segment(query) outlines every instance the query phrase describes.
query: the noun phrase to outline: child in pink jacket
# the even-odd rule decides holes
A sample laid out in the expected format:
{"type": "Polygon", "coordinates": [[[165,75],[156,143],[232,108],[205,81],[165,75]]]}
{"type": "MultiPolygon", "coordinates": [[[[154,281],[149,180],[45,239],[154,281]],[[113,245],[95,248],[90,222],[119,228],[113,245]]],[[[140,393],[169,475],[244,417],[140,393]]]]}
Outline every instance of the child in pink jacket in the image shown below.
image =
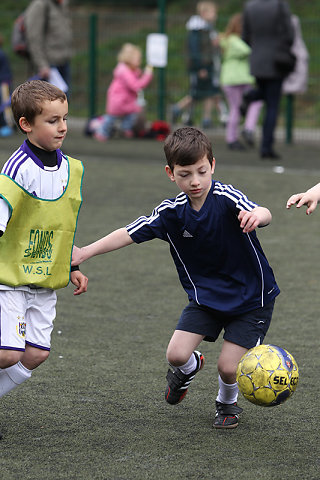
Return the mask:
{"type": "Polygon", "coordinates": [[[125,43],[118,54],[118,63],[113,72],[113,79],[107,92],[106,111],[107,113],[100,127],[93,136],[99,141],[105,141],[109,138],[116,119],[121,119],[121,129],[126,137],[131,138],[133,135],[133,128],[138,118],[139,113],[142,111],[142,106],[138,102],[138,93],[150,83],[153,76],[151,67],[147,65],[143,73],[140,68],[142,60],[142,53],[139,47],[129,43],[125,43]]]}

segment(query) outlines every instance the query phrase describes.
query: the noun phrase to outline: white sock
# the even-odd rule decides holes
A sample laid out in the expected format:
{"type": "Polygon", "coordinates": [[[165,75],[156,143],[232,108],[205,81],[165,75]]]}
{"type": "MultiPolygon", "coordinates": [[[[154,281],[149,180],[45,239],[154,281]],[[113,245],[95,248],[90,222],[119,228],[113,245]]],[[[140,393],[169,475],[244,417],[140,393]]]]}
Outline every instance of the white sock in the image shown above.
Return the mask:
{"type": "Polygon", "coordinates": [[[219,391],[216,400],[217,401],[221,403],[228,404],[232,404],[236,402],[238,397],[238,387],[237,383],[232,384],[228,384],[224,383],[219,374],[219,391]]]}
{"type": "Polygon", "coordinates": [[[192,354],[187,362],[183,365],[179,367],[179,371],[180,370],[186,375],[188,375],[196,369],[197,365],[197,361],[195,356],[193,352],[192,354]]]}
{"type": "Polygon", "coordinates": [[[32,371],[23,366],[21,362],[19,362],[12,366],[5,369],[1,369],[0,374],[0,398],[31,377],[32,371]]]}

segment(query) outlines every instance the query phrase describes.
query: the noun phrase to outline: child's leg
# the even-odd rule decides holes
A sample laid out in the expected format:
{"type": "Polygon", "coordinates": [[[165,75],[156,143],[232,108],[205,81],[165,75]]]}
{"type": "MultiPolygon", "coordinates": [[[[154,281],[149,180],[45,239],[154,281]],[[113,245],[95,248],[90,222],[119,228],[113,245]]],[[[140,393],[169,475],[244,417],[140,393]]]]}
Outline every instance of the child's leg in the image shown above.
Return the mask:
{"type": "Polygon", "coordinates": [[[191,120],[192,116],[192,107],[193,101],[191,96],[187,95],[180,100],[171,107],[171,120],[173,124],[177,123],[179,117],[183,114],[184,118],[185,119],[189,121],[191,120]]]}
{"type": "Polygon", "coordinates": [[[221,353],[218,361],[219,381],[219,389],[216,401],[216,412],[215,419],[213,423],[213,428],[232,429],[238,427],[238,417],[242,410],[237,404],[238,392],[238,387],[236,381],[236,371],[238,363],[243,354],[247,351],[247,349],[226,340],[224,340],[221,353]]]}
{"type": "Polygon", "coordinates": [[[211,124],[212,116],[212,111],[214,103],[214,97],[207,97],[209,98],[205,98],[203,102],[203,117],[202,122],[206,121],[209,126],[209,121],[211,124]]]}
{"type": "Polygon", "coordinates": [[[222,96],[218,95],[215,96],[216,108],[219,113],[219,119],[221,124],[225,126],[226,125],[228,120],[229,114],[228,108],[224,99],[222,96]]]}
{"type": "Polygon", "coordinates": [[[191,107],[192,101],[192,97],[189,95],[188,95],[184,97],[176,104],[180,110],[181,111],[191,107]]]}
{"type": "Polygon", "coordinates": [[[2,333],[1,340],[3,346],[10,349],[0,350],[0,365],[6,367],[5,356],[12,355],[11,346],[15,346],[17,351],[13,350],[17,355],[9,367],[0,370],[0,397],[4,395],[31,377],[32,371],[48,358],[50,349],[50,339],[53,326],[53,321],[55,317],[56,292],[36,294],[18,291],[0,291],[1,319],[2,333]],[[11,312],[11,322],[8,312],[11,312]],[[7,313],[6,306],[9,305],[7,313]]]}
{"type": "Polygon", "coordinates": [[[21,359],[23,358],[25,346],[25,334],[26,330],[25,315],[27,304],[25,296],[25,292],[8,290],[0,291],[0,309],[1,313],[0,318],[1,345],[0,354],[0,398],[31,376],[21,364],[21,359]]]}
{"type": "Polygon", "coordinates": [[[205,336],[179,330],[176,330],[173,335],[168,346],[167,353],[167,358],[172,367],[172,370],[169,368],[166,378],[167,380],[167,384],[165,392],[165,399],[169,404],[174,405],[181,402],[187,393],[189,386],[195,375],[202,367],[204,363],[204,359],[202,354],[195,350],[203,339],[205,336]]]}
{"type": "Polygon", "coordinates": [[[180,368],[184,366],[191,360],[193,361],[194,356],[193,353],[197,348],[205,336],[180,330],[175,330],[167,348],[167,354],[166,354],[168,362],[175,367],[179,367],[181,371],[184,369],[180,368]]]}
{"type": "Polygon", "coordinates": [[[49,356],[49,350],[45,350],[38,348],[33,347],[29,345],[26,345],[26,349],[24,354],[21,360],[21,364],[26,368],[30,370],[33,370],[42,364],[49,356]]]}
{"type": "Polygon", "coordinates": [[[238,391],[236,380],[236,369],[241,358],[247,350],[247,349],[228,341],[224,340],[220,356],[218,361],[219,381],[219,390],[217,400],[222,403],[229,404],[233,403],[237,401],[238,391]]]}
{"type": "Polygon", "coordinates": [[[251,103],[250,102],[245,119],[245,125],[244,123],[245,130],[253,132],[255,131],[258,121],[261,109],[263,105],[263,101],[256,101],[251,103]]]}
{"type": "Polygon", "coordinates": [[[167,349],[167,357],[168,361],[173,368],[168,370],[167,377],[167,384],[165,392],[165,400],[172,405],[175,405],[183,400],[187,393],[190,384],[194,378],[196,373],[202,368],[204,361],[203,355],[195,350],[203,339],[205,336],[179,330],[175,330],[167,349]]]}
{"type": "Polygon", "coordinates": [[[14,365],[0,371],[0,398],[30,378],[32,373],[31,370],[27,369],[20,361],[14,365]]]}
{"type": "Polygon", "coordinates": [[[226,141],[229,145],[237,141],[239,136],[238,134],[238,130],[240,119],[240,111],[239,109],[242,97],[242,91],[241,86],[225,86],[223,88],[226,98],[228,102],[229,110],[229,114],[226,131],[226,141]]]}
{"type": "Polygon", "coordinates": [[[191,126],[193,125],[193,121],[196,104],[196,100],[191,97],[190,96],[190,101],[187,107],[185,108],[184,108],[181,118],[183,125],[187,126],[191,126]]]}
{"type": "Polygon", "coordinates": [[[25,338],[26,328],[25,313],[27,308],[27,304],[25,296],[25,292],[10,290],[0,290],[0,368],[2,371],[8,367],[10,367],[20,361],[24,353],[25,347],[25,338]]]}
{"type": "Polygon", "coordinates": [[[219,384],[219,390],[216,402],[216,414],[213,426],[215,428],[234,428],[238,426],[238,417],[242,410],[237,404],[238,388],[236,382],[236,372],[238,363],[245,352],[250,348],[263,342],[263,340],[269,327],[274,306],[274,299],[266,305],[238,316],[233,319],[225,325],[225,330],[223,346],[218,362],[218,370],[220,375],[219,384]],[[244,346],[241,346],[234,342],[239,342],[244,346]]]}
{"type": "Polygon", "coordinates": [[[247,349],[243,347],[229,341],[224,340],[221,352],[218,361],[218,370],[220,375],[222,379],[226,384],[230,384],[235,383],[236,379],[236,372],[237,366],[241,358],[247,350],[247,349]]]}
{"type": "Polygon", "coordinates": [[[50,353],[47,351],[32,347],[27,345],[26,349],[21,358],[18,362],[11,366],[4,369],[0,370],[0,398],[30,378],[33,370],[47,359],[50,353]]]}
{"type": "Polygon", "coordinates": [[[97,131],[96,133],[99,135],[101,135],[107,138],[109,138],[115,121],[115,117],[111,115],[104,115],[103,118],[104,118],[102,123],[100,127],[97,131]]]}
{"type": "Polygon", "coordinates": [[[132,133],[133,128],[137,118],[137,113],[132,113],[122,117],[121,124],[121,129],[126,133],[130,132],[132,133]]]}
{"type": "Polygon", "coordinates": [[[236,372],[238,364],[242,356],[246,353],[248,349],[253,347],[262,343],[269,327],[274,306],[274,299],[268,304],[254,310],[247,312],[236,317],[231,321],[226,324],[225,329],[224,340],[221,352],[218,361],[218,369],[221,379],[218,397],[222,403],[232,403],[231,400],[232,395],[236,396],[237,389],[236,386],[236,372]],[[234,387],[233,394],[227,392],[231,392],[234,387]],[[238,345],[237,341],[243,345],[238,345]]]}
{"type": "Polygon", "coordinates": [[[133,125],[133,132],[136,137],[142,137],[145,135],[146,121],[146,114],[144,109],[142,109],[136,116],[136,118],[133,125]]]}

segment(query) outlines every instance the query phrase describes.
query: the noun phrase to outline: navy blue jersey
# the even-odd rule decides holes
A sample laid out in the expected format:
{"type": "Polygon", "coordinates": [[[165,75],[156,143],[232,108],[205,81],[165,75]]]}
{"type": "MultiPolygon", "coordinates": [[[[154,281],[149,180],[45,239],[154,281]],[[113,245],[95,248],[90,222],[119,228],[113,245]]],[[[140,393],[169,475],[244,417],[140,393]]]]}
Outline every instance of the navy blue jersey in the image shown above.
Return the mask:
{"type": "Polygon", "coordinates": [[[228,314],[239,314],[265,305],[277,296],[280,292],[271,269],[254,231],[248,234],[243,233],[237,216],[240,210],[251,211],[257,206],[242,193],[231,186],[214,181],[200,212],[191,208],[187,195],[182,192],[174,199],[165,200],[148,216],[142,216],[126,227],[129,234],[134,242],[139,243],[157,238],[167,241],[183,287],[189,297],[198,303],[228,314]]]}

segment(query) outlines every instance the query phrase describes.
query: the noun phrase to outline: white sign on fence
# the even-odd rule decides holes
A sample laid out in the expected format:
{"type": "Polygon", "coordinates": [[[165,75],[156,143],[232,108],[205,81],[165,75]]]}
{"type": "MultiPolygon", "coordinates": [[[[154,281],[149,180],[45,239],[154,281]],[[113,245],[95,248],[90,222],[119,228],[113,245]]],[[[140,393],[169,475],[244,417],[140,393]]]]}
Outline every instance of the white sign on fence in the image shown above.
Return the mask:
{"type": "Polygon", "coordinates": [[[146,56],[147,64],[156,67],[164,67],[167,65],[168,43],[168,37],[166,34],[152,33],[147,36],[146,49],[146,56]]]}

